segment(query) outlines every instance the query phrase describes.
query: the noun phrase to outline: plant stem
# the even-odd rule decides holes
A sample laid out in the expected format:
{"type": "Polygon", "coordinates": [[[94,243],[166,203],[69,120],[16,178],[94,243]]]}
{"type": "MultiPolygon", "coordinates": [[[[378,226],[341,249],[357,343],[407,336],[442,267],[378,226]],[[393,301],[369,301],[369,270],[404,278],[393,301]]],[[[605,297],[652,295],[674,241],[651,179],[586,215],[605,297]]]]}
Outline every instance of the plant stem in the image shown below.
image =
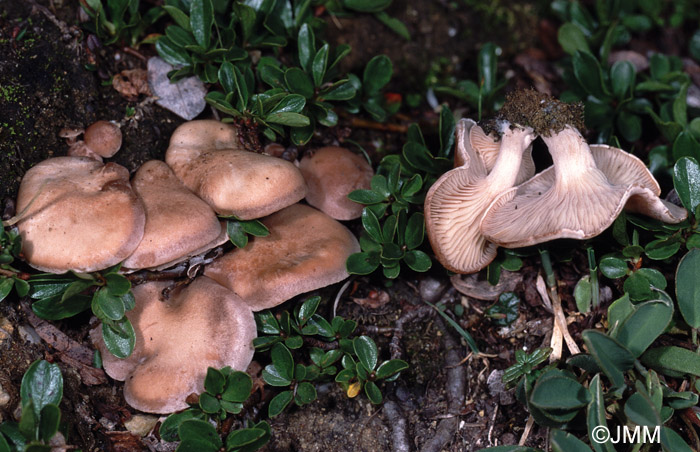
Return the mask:
{"type": "Polygon", "coordinates": [[[591,297],[591,304],[594,309],[598,307],[600,303],[599,292],[599,286],[596,260],[595,259],[595,253],[593,248],[589,247],[587,250],[589,266],[590,275],[591,297]]]}
{"type": "Polygon", "coordinates": [[[551,289],[556,287],[556,280],[554,274],[550,256],[547,249],[538,249],[541,257],[541,262],[545,273],[547,286],[551,289]]]}

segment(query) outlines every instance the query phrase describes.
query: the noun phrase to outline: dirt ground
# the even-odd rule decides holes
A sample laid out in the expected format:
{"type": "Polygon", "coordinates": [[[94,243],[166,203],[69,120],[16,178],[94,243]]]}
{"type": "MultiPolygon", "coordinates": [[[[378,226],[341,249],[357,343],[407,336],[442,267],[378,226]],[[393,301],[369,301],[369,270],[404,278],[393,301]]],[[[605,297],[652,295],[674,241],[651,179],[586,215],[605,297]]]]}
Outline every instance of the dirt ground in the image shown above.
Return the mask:
{"type": "MultiPolygon", "coordinates": [[[[518,321],[501,330],[480,314],[491,303],[462,296],[452,288],[445,270],[436,265],[430,273],[419,278],[408,273],[388,288],[372,278],[357,278],[341,300],[339,314],[359,321],[361,331],[375,338],[384,358],[388,358],[392,333],[382,332],[400,322],[403,334],[399,341],[401,355],[411,366],[396,382],[384,385],[385,405],[373,406],[362,396],[349,400],[338,386],[331,383],[318,387],[319,399],[303,409],[292,408],[271,421],[273,435],[267,451],[368,451],[423,450],[469,451],[492,445],[518,443],[528,415],[509,393],[486,384],[493,371],[510,366],[515,348],[535,349],[548,341],[551,319],[529,288],[537,271],[527,263],[515,290],[523,300],[518,321]],[[474,359],[466,345],[421,301],[421,297],[466,307],[458,322],[474,336],[485,355],[474,359]],[[354,302],[372,293],[387,292],[390,302],[376,309],[354,302]]],[[[121,121],[125,137],[122,149],[112,160],[133,171],[150,158],[162,159],[171,133],[183,120],[151,103],[123,99],[107,81],[120,70],[145,67],[145,61],[124,49],[94,46],[77,24],[77,0],[32,1],[0,0],[0,197],[12,200],[25,170],[46,157],[64,155],[68,147],[58,134],[63,127],[83,127],[98,119],[121,121]],[[136,113],[127,118],[127,107],[134,108],[136,113]]],[[[537,40],[534,4],[516,2],[512,9],[497,1],[505,13],[498,15],[467,6],[475,2],[420,1],[396,0],[388,12],[406,23],[414,39],[406,42],[368,15],[328,21],[328,38],[335,43],[351,43],[353,50],[346,66],[357,73],[371,56],[385,52],[396,65],[390,92],[420,92],[435,61],[442,60],[440,75],[474,79],[476,54],[482,43],[493,40],[504,48],[502,63],[537,40]]],[[[0,421],[16,416],[22,375],[31,361],[40,358],[59,363],[66,380],[62,408],[69,443],[85,451],[168,450],[151,436],[143,440],[125,431],[124,422],[138,413],[123,402],[120,382],[88,384],[84,372],[38,334],[42,326],[29,316],[21,301],[11,296],[0,304],[0,385],[11,401],[0,409],[0,421]]],[[[344,129],[373,154],[396,152],[403,143],[401,134],[352,128],[344,117],[337,128],[327,130],[328,136],[315,138],[309,147],[334,140],[344,129]]],[[[87,314],[51,324],[77,343],[89,348],[87,314]]],[[[436,125],[437,115],[423,108],[408,113],[408,120],[436,125]]],[[[534,428],[527,445],[543,446],[545,433],[534,428]]],[[[571,285],[579,275],[574,266],[563,270],[562,281],[571,285]]],[[[250,412],[254,419],[266,408],[262,399],[250,412]]],[[[323,290],[325,300],[336,298],[338,286],[323,290]]],[[[148,57],[155,51],[145,46],[139,52],[148,57]]],[[[463,104],[459,108],[467,116],[473,113],[463,104]]],[[[585,327],[573,324],[572,331],[585,327]]],[[[504,72],[521,69],[505,67],[504,72]]],[[[212,115],[208,109],[200,117],[212,115]]]]}

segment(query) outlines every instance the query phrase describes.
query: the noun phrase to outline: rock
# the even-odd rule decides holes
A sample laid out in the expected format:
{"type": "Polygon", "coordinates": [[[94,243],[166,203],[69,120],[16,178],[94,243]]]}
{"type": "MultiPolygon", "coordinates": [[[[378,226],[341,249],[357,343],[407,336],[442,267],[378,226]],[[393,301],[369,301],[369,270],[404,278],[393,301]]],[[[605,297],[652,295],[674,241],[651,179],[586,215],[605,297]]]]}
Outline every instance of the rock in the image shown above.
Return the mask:
{"type": "Polygon", "coordinates": [[[155,426],[158,421],[158,417],[150,415],[137,414],[127,421],[124,424],[128,431],[135,435],[142,437],[147,435],[155,426]]]}
{"type": "Polygon", "coordinates": [[[507,390],[505,385],[502,380],[504,374],[504,370],[493,370],[487,380],[490,395],[495,398],[498,397],[500,405],[509,405],[514,403],[515,399],[513,394],[514,390],[507,390]]]}
{"type": "Polygon", "coordinates": [[[2,409],[6,407],[9,403],[11,399],[11,397],[9,393],[3,388],[1,384],[0,385],[0,409],[2,409]]]}

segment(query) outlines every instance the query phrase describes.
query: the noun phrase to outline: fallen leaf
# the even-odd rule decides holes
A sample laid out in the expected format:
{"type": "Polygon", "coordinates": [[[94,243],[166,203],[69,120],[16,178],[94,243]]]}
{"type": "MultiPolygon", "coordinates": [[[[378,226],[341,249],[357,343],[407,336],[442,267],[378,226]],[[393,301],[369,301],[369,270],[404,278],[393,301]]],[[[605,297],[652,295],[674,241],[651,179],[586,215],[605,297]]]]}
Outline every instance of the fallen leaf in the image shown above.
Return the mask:
{"type": "Polygon", "coordinates": [[[127,70],[124,70],[114,76],[112,80],[113,87],[123,96],[129,100],[135,100],[142,94],[147,95],[151,95],[148,83],[148,72],[143,69],[131,69],[127,70]]]}
{"type": "Polygon", "coordinates": [[[192,120],[202,112],[206,106],[204,98],[207,92],[206,88],[199,78],[195,76],[182,79],[175,83],[170,83],[167,74],[175,68],[171,65],[158,57],[153,57],[148,60],[148,81],[153,95],[158,98],[156,104],[171,111],[181,117],[187,120],[192,120]]]}

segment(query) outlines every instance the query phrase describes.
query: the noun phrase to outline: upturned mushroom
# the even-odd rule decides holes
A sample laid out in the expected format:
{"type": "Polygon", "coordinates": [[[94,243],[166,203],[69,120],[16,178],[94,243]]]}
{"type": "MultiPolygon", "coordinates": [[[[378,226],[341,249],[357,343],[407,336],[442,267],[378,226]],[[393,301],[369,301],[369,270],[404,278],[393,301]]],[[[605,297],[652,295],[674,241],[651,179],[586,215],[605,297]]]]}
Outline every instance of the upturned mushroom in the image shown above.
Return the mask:
{"type": "Polygon", "coordinates": [[[479,223],[489,204],[503,192],[514,186],[520,170],[523,155],[535,137],[533,130],[528,127],[522,127],[505,122],[501,123],[501,137],[499,153],[491,171],[488,172],[482,160],[473,149],[469,140],[470,131],[476,124],[470,120],[461,120],[458,125],[456,142],[458,148],[456,152],[465,157],[463,166],[451,170],[444,174],[436,181],[428,192],[425,202],[425,218],[429,240],[438,259],[449,270],[459,273],[470,273],[478,271],[490,263],[496,256],[497,246],[486,240],[479,228],[479,223]]]}
{"type": "Polygon", "coordinates": [[[243,220],[253,219],[268,215],[301,200],[306,194],[306,185],[300,171],[291,163],[284,160],[243,150],[239,143],[237,131],[233,126],[216,121],[205,120],[188,122],[178,127],[172,136],[165,160],[185,186],[209,204],[220,215],[233,215],[243,220]]]}
{"type": "Polygon", "coordinates": [[[244,248],[231,251],[207,266],[204,274],[236,293],[255,311],[273,307],[297,295],[335,283],[349,277],[344,263],[352,253],[359,252],[360,248],[356,238],[345,226],[314,208],[299,204],[295,204],[261,220],[271,232],[267,237],[256,237],[244,248]]]}
{"type": "Polygon", "coordinates": [[[212,208],[186,188],[173,173],[167,164],[161,161],[153,160],[143,164],[132,179],[132,187],[142,201],[145,208],[146,218],[144,235],[136,250],[124,261],[123,268],[132,270],[148,268],[153,269],[165,268],[224,243],[228,239],[212,208]]]}
{"type": "Polygon", "coordinates": [[[365,158],[345,148],[332,146],[318,149],[307,153],[300,161],[299,168],[308,186],[306,201],[311,205],[337,220],[350,220],[359,218],[363,210],[363,206],[348,199],[347,195],[351,192],[358,189],[369,189],[374,172],[365,158]]]}
{"type": "Polygon", "coordinates": [[[91,340],[102,353],[104,368],[108,375],[116,380],[124,381],[124,398],[129,405],[139,410],[154,413],[169,413],[187,408],[186,397],[191,394],[203,392],[205,375],[208,367],[220,368],[229,366],[237,370],[245,370],[251,361],[254,352],[252,342],[256,335],[256,328],[252,311],[232,292],[206,277],[200,276],[188,286],[176,288],[167,300],[162,299],[161,292],[173,281],[151,282],[137,286],[133,290],[136,301],[135,307],[126,314],[135,329],[135,348],[127,359],[118,359],[106,350],[99,325],[90,332],[91,340]]]}
{"type": "Polygon", "coordinates": [[[144,232],[145,216],[143,205],[131,188],[127,169],[114,163],[103,164],[85,157],[56,157],[42,162],[27,171],[20,185],[17,201],[17,207],[20,219],[17,224],[23,241],[23,253],[30,266],[46,272],[61,273],[71,270],[79,272],[92,272],[117,264],[133,253],[141,240],[144,232]]]}
{"type": "Polygon", "coordinates": [[[582,109],[580,105],[562,103],[551,97],[531,91],[521,93],[518,111],[506,110],[501,113],[506,117],[515,117],[534,126],[545,142],[553,159],[553,167],[522,185],[505,192],[494,201],[481,221],[481,230],[488,240],[505,247],[523,247],[559,238],[586,239],[597,235],[610,226],[628,202],[636,211],[655,212],[656,217],[675,222],[682,221],[687,214],[679,208],[670,208],[658,199],[658,186],[648,172],[643,171],[633,158],[607,148],[597,147],[595,151],[602,166],[596,166],[596,159],[578,129],[582,124],[582,109]]]}

